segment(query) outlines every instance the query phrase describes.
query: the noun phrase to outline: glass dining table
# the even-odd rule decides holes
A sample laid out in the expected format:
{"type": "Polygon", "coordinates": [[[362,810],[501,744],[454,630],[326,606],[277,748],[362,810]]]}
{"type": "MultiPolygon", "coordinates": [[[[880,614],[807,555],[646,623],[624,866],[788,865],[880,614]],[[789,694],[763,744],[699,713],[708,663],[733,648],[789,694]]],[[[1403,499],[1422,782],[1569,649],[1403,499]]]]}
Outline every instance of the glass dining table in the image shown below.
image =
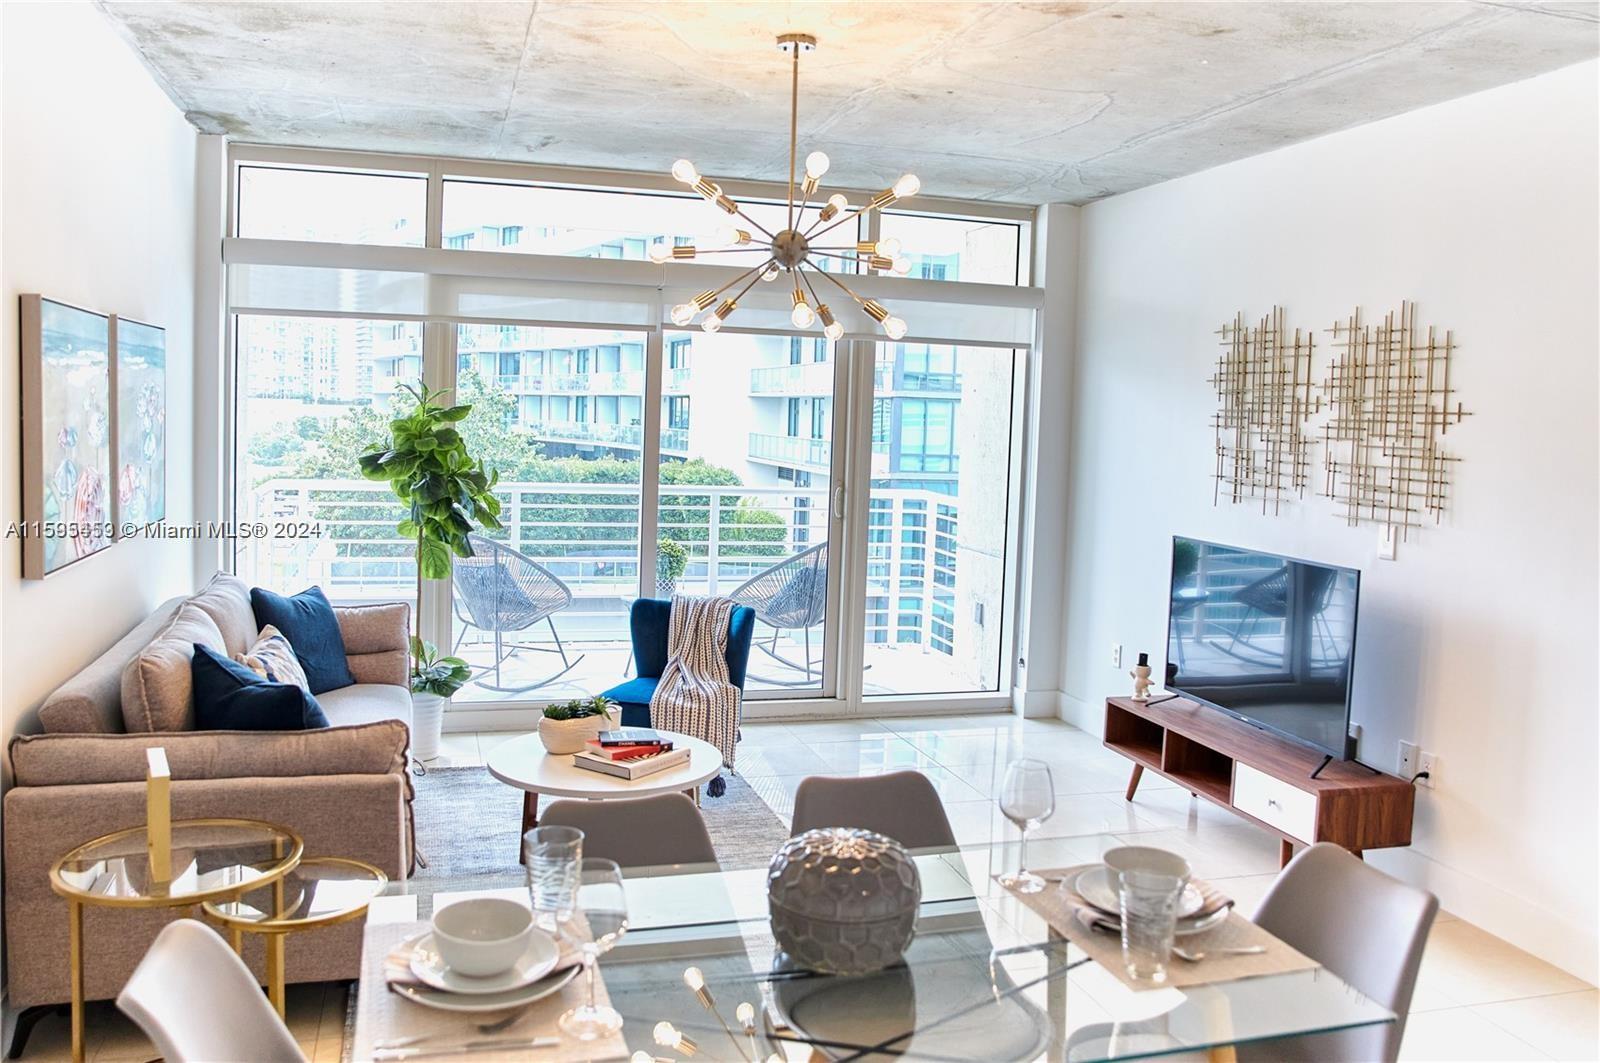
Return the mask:
{"type": "MultiPolygon", "coordinates": [[[[652,1038],[658,1023],[667,1022],[698,1046],[697,1058],[747,1061],[905,1058],[931,1060],[1125,1060],[1174,1056],[1232,1060],[1238,1046],[1391,1023],[1395,1016],[1322,967],[1197,986],[1133,990],[1062,937],[992,880],[1016,850],[996,845],[914,854],[923,886],[916,936],[900,965],[867,976],[823,976],[790,967],[773,940],[768,920],[764,869],[722,871],[712,867],[637,868],[626,871],[630,929],[599,966],[606,990],[623,1017],[627,1052],[677,1059],[652,1038]],[[698,967],[713,1006],[708,1008],[684,980],[685,968],[698,967]],[[739,1022],[740,1004],[752,1004],[753,1022],[739,1022]]],[[[436,908],[470,897],[493,895],[527,899],[525,888],[434,893],[400,917],[426,920],[436,908]]],[[[363,1027],[358,1019],[353,1059],[368,1058],[364,1050],[388,1031],[363,1027]]],[[[364,975],[360,992],[384,992],[364,975]]],[[[372,918],[382,921],[384,909],[375,903],[372,918]]],[[[529,1036],[555,1032],[528,1027],[529,1036]]]]}

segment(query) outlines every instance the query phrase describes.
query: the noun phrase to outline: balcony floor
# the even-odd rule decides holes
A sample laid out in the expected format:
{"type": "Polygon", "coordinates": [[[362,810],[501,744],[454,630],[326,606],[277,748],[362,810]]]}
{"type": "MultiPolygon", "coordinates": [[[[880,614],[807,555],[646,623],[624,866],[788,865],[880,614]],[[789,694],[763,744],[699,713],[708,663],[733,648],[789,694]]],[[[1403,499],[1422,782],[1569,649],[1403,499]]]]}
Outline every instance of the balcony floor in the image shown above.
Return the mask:
{"type": "MultiPolygon", "coordinates": [[[[572,668],[551,682],[525,690],[491,690],[474,681],[457,694],[453,703],[459,707],[484,707],[499,703],[559,701],[594,695],[633,676],[630,646],[621,639],[562,639],[572,668]]],[[[914,646],[869,645],[865,657],[868,667],[864,692],[868,695],[974,692],[976,682],[951,657],[914,646]]],[[[469,636],[456,652],[474,668],[475,677],[510,689],[541,681],[562,669],[562,661],[543,627],[544,639],[527,641],[540,650],[520,649],[503,661],[498,683],[492,674],[493,642],[474,643],[469,636]]],[[[782,692],[802,698],[818,690],[819,680],[806,684],[804,672],[773,659],[761,646],[771,646],[771,631],[756,633],[761,645],[752,649],[746,692],[782,692]]],[[[786,635],[778,640],[777,652],[789,661],[804,662],[804,642],[786,635]]],[[[821,629],[813,631],[814,674],[820,673],[821,629]]]]}

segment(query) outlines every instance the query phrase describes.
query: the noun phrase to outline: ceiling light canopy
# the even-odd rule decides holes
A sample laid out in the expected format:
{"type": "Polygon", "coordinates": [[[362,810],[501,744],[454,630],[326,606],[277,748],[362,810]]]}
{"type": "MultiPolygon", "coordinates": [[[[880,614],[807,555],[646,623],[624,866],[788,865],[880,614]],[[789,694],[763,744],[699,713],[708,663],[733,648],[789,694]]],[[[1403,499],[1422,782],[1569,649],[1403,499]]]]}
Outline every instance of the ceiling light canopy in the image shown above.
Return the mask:
{"type": "MultiPolygon", "coordinates": [[[[811,202],[831,164],[825,152],[815,150],[805,157],[803,173],[799,170],[797,137],[799,54],[815,49],[816,39],[808,34],[789,33],[777,37],[778,48],[792,57],[791,117],[786,228],[774,233],[753,219],[718,184],[705,178],[688,158],[676,160],[670,174],[729,216],[716,235],[717,253],[756,252],[765,256],[761,262],[720,288],[707,291],[671,309],[670,320],[677,326],[687,326],[703,313],[702,329],[716,333],[738,306],[738,301],[758,281],[771,281],[786,273],[792,286],[790,323],[796,328],[807,329],[820,322],[828,339],[839,340],[845,329],[814,289],[810,274],[826,279],[879,323],[888,339],[899,340],[907,333],[907,324],[876,300],[864,299],[818,263],[821,258],[854,263],[875,271],[907,274],[912,261],[901,253],[899,240],[860,241],[852,245],[824,245],[817,242],[833,229],[920,192],[921,182],[914,174],[906,174],[853,210],[847,197],[836,192],[818,205],[811,202]],[[739,291],[717,303],[718,298],[736,287],[739,291]]],[[[692,245],[670,245],[661,241],[650,248],[649,257],[657,263],[696,258],[700,251],[692,245]]]]}

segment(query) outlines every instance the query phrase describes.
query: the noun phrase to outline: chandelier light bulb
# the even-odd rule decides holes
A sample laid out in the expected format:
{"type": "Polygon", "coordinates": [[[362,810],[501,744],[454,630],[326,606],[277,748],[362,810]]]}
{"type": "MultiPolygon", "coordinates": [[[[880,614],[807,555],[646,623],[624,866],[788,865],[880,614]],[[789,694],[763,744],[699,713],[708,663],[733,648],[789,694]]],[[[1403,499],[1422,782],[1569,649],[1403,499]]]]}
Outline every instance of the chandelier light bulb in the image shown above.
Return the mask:
{"type": "Polygon", "coordinates": [[[672,247],[664,241],[657,241],[650,246],[648,253],[649,260],[657,264],[666,263],[672,256],[672,247]]]}
{"type": "Polygon", "coordinates": [[[810,153],[805,159],[805,175],[815,180],[825,175],[829,168],[831,163],[828,155],[820,150],[810,153]]]}
{"type": "Polygon", "coordinates": [[[692,303],[682,303],[673,307],[670,313],[670,319],[673,324],[681,327],[691,323],[698,312],[698,308],[692,303]]]}
{"type": "Polygon", "coordinates": [[[908,327],[905,320],[892,316],[881,322],[887,337],[895,341],[901,339],[906,335],[908,327]]]}
{"type": "Polygon", "coordinates": [[[908,256],[902,255],[898,255],[894,260],[892,269],[895,274],[905,276],[912,270],[912,261],[908,256]]]}
{"type": "Polygon", "coordinates": [[[921,187],[921,181],[916,175],[908,173],[900,177],[893,185],[893,191],[897,199],[908,198],[917,195],[921,187]]]}
{"type": "Polygon", "coordinates": [[[796,304],[791,313],[791,322],[797,328],[809,328],[815,321],[815,312],[806,304],[802,302],[796,304]]]}
{"type": "Polygon", "coordinates": [[[838,341],[844,334],[844,326],[836,320],[826,325],[824,329],[824,334],[830,341],[838,341]]]}
{"type": "Polygon", "coordinates": [[[712,243],[719,245],[726,245],[741,246],[749,243],[751,239],[751,233],[730,224],[724,224],[716,228],[712,235],[712,243]]]}
{"type": "Polygon", "coordinates": [[[849,209],[849,203],[847,197],[839,193],[835,193],[828,198],[827,202],[829,206],[833,207],[835,211],[843,211],[849,209]]]}
{"type": "Polygon", "coordinates": [[[679,158],[672,166],[670,172],[674,179],[692,187],[700,181],[700,175],[693,163],[689,159],[679,158]]]}
{"type": "Polygon", "coordinates": [[[754,1033],[755,1010],[753,1005],[749,1002],[740,1002],[737,1006],[735,1012],[736,1021],[744,1028],[747,1033],[754,1033]]]}
{"type": "Polygon", "coordinates": [[[713,334],[719,331],[722,325],[722,320],[714,314],[707,317],[702,323],[702,329],[707,333],[713,334]]]}
{"type": "Polygon", "coordinates": [[[765,282],[770,282],[775,280],[781,272],[781,268],[774,262],[769,264],[766,270],[761,276],[761,280],[765,282]]]}
{"type": "Polygon", "coordinates": [[[876,247],[876,253],[883,256],[894,258],[899,255],[902,246],[899,239],[893,237],[877,240],[876,247]]]}
{"type": "Polygon", "coordinates": [[[698,1045],[675,1028],[670,1022],[664,1020],[657,1023],[653,1029],[653,1039],[658,1045],[676,1050],[687,1056],[693,1055],[697,1051],[698,1045]]]}

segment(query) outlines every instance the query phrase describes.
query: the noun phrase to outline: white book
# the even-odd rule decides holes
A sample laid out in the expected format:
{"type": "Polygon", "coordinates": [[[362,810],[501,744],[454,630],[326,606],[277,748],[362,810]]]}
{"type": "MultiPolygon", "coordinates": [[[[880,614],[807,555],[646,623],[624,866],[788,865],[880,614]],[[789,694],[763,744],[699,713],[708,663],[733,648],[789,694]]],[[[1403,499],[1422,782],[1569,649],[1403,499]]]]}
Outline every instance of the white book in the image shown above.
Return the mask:
{"type": "Polygon", "coordinates": [[[641,778],[686,763],[690,758],[690,749],[679,748],[654,756],[625,761],[612,761],[583,751],[574,755],[574,766],[630,780],[641,778]]]}

